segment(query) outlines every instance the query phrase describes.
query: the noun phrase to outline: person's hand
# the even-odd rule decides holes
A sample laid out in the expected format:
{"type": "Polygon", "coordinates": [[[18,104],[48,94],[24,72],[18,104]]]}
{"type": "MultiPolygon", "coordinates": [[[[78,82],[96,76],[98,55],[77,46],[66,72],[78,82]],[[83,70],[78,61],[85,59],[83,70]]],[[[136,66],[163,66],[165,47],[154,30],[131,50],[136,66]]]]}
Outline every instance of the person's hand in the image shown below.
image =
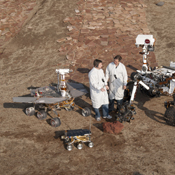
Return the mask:
{"type": "Polygon", "coordinates": [[[103,92],[106,90],[103,88],[99,89],[103,92]]]}
{"type": "Polygon", "coordinates": [[[109,90],[109,86],[106,85],[105,88],[106,86],[106,90],[109,90]]]}
{"type": "Polygon", "coordinates": [[[124,91],[126,88],[126,86],[123,86],[124,91]]]}

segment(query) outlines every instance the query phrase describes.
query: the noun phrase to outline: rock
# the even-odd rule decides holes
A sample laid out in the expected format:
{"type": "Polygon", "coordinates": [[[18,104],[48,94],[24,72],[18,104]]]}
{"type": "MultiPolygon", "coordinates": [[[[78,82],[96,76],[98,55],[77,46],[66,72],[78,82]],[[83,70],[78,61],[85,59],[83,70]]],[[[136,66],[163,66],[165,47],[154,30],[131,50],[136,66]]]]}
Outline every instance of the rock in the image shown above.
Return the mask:
{"type": "Polygon", "coordinates": [[[75,9],[75,12],[77,13],[81,12],[77,9],[75,9]]]}
{"type": "Polygon", "coordinates": [[[118,121],[114,122],[107,122],[103,123],[103,132],[109,133],[112,134],[119,134],[122,130],[124,128],[123,124],[118,121]]]}
{"type": "Polygon", "coordinates": [[[67,39],[64,38],[59,39],[57,41],[58,43],[63,42],[67,39]]]}
{"type": "Polygon", "coordinates": [[[165,3],[161,1],[155,4],[158,6],[163,6],[164,4],[165,3]]]}

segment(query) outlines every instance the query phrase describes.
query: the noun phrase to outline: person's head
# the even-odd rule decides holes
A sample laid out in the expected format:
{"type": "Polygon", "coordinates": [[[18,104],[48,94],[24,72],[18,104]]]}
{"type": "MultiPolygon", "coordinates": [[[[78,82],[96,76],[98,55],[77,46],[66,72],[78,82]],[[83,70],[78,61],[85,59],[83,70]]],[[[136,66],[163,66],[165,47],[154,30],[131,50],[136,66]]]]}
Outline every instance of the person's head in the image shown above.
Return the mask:
{"type": "Polygon", "coordinates": [[[114,63],[117,67],[119,63],[122,59],[123,58],[119,55],[118,55],[114,57],[114,63]]]}
{"type": "Polygon", "coordinates": [[[95,59],[93,65],[94,63],[94,67],[100,69],[102,68],[102,61],[98,59],[95,59]]]}

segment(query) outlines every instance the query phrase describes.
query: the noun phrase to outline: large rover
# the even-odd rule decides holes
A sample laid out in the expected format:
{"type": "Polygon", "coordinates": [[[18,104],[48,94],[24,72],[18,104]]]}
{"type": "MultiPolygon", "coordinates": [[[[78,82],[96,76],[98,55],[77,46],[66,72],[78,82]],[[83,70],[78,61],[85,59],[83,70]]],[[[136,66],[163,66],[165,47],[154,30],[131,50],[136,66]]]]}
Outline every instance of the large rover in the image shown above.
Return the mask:
{"type": "MultiPolygon", "coordinates": [[[[124,103],[120,108],[120,109],[116,115],[117,118],[120,122],[125,121],[130,121],[130,119],[133,119],[133,115],[135,114],[135,110],[133,105],[132,103],[134,100],[137,88],[139,87],[142,92],[146,92],[149,96],[153,97],[155,96],[159,96],[162,94],[168,95],[172,95],[174,93],[175,85],[175,64],[174,62],[170,62],[170,66],[169,67],[163,66],[153,68],[149,67],[147,57],[148,54],[149,56],[149,51],[154,51],[154,46],[155,40],[152,35],[144,35],[140,34],[142,35],[138,35],[136,39],[136,43],[135,43],[137,47],[142,47],[143,51],[139,54],[143,54],[143,62],[142,69],[131,73],[131,81],[128,83],[126,91],[125,89],[124,103]]],[[[175,107],[170,107],[169,111],[175,107]]],[[[169,115],[167,111],[165,115],[169,115]]]]}
{"type": "Polygon", "coordinates": [[[58,84],[54,86],[55,85],[51,85],[39,88],[33,89],[30,90],[31,94],[31,97],[13,97],[13,102],[20,103],[30,103],[34,105],[32,107],[28,107],[24,110],[26,114],[26,115],[31,116],[36,114],[36,117],[40,120],[42,120],[46,118],[49,111],[51,111],[57,116],[54,118],[52,117],[50,121],[51,126],[56,127],[60,126],[61,125],[60,116],[57,112],[57,110],[61,110],[63,108],[68,111],[70,111],[74,109],[74,107],[79,107],[82,111],[82,115],[86,117],[90,115],[91,111],[88,107],[82,108],[74,103],[74,99],[88,93],[88,92],[82,83],[74,83],[72,82],[66,83],[65,78],[65,74],[69,73],[72,71],[69,69],[56,69],[56,73],[58,74],[58,84]],[[59,82],[59,75],[61,76],[61,80],[59,82]]]}

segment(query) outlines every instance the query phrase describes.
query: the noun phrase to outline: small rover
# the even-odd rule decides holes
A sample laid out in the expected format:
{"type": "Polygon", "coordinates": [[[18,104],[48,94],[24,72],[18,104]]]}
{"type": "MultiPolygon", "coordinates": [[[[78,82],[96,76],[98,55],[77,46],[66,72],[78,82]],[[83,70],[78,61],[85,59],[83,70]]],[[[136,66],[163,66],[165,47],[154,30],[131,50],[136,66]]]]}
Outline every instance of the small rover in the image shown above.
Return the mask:
{"type": "Polygon", "coordinates": [[[76,144],[77,145],[77,149],[79,149],[79,150],[83,148],[83,143],[87,143],[90,148],[92,148],[94,146],[93,142],[92,142],[90,137],[91,133],[91,131],[87,129],[78,129],[74,130],[66,130],[64,135],[60,137],[62,138],[60,139],[64,139],[66,145],[66,149],[69,151],[71,151],[73,148],[73,144],[76,144]]]}

